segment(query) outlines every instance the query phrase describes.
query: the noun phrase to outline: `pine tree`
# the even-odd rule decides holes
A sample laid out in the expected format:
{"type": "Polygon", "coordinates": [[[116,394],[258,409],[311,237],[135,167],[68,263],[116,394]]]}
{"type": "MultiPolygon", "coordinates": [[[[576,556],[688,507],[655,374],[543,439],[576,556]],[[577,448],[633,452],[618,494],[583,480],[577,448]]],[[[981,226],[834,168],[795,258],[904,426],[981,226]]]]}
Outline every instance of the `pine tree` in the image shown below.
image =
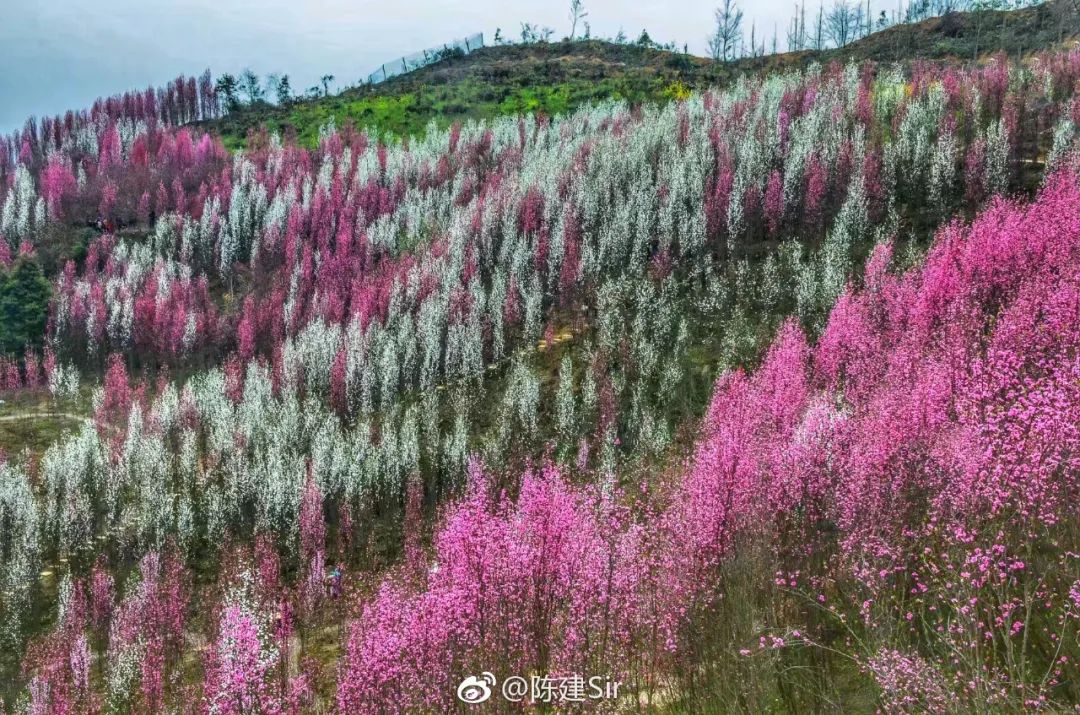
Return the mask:
{"type": "Polygon", "coordinates": [[[214,88],[216,96],[220,97],[222,104],[221,110],[227,113],[235,111],[239,108],[240,104],[238,97],[239,83],[235,76],[227,73],[220,76],[217,80],[214,88]]]}
{"type": "Polygon", "coordinates": [[[0,350],[17,354],[28,346],[41,346],[44,336],[51,289],[36,261],[24,256],[20,258],[0,288],[0,350]]]}

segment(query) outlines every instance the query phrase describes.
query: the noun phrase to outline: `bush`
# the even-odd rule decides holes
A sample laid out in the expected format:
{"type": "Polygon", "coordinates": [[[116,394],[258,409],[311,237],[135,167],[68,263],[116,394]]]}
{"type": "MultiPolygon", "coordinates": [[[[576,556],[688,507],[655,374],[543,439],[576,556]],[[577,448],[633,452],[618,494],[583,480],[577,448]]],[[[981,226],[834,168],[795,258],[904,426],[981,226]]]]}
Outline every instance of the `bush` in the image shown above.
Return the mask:
{"type": "Polygon", "coordinates": [[[41,346],[45,333],[51,289],[37,262],[29,257],[21,257],[4,280],[0,289],[0,350],[11,353],[19,353],[28,346],[41,346]]]}

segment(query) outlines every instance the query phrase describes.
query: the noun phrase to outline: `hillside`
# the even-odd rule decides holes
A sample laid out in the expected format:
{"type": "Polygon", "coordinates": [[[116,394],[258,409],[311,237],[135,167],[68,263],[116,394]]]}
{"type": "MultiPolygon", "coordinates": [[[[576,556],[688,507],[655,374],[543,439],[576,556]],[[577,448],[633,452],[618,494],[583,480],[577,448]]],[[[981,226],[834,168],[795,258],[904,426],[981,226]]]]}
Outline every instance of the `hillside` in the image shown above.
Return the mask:
{"type": "Polygon", "coordinates": [[[725,65],[643,47],[592,42],[488,48],[387,82],[286,108],[254,107],[223,118],[210,74],[97,101],[90,109],[32,123],[0,144],[0,713],[411,714],[487,712],[710,713],[1004,713],[1073,711],[1080,703],[1080,371],[1080,49],[1060,50],[1047,19],[1037,11],[946,18],[869,37],[838,52],[782,54],[725,65]],[[557,687],[519,698],[504,685],[526,676],[557,687]],[[347,124],[413,137],[379,141],[347,124]],[[583,675],[609,686],[580,696],[583,675]],[[580,105],[618,95],[636,104],[580,105]],[[1049,47],[1030,56],[1021,39],[1049,47]]]}
{"type": "Polygon", "coordinates": [[[784,53],[723,63],[706,58],[631,44],[616,44],[602,40],[505,45],[483,48],[465,57],[450,58],[377,85],[354,87],[330,97],[298,100],[285,108],[264,103],[242,109],[208,124],[232,149],[241,146],[250,132],[261,127],[286,135],[295,135],[302,145],[314,146],[320,128],[333,119],[339,127],[352,126],[401,136],[421,133],[432,120],[443,128],[456,121],[537,112],[556,116],[588,103],[608,99],[624,99],[632,104],[660,101],[686,95],[686,90],[725,85],[739,76],[769,74],[808,66],[815,62],[942,60],[963,61],[1002,52],[1015,56],[1053,47],[1080,36],[1080,21],[1069,21],[1047,4],[1035,7],[1002,12],[955,13],[914,24],[894,26],[862,38],[841,49],[784,53]]]}

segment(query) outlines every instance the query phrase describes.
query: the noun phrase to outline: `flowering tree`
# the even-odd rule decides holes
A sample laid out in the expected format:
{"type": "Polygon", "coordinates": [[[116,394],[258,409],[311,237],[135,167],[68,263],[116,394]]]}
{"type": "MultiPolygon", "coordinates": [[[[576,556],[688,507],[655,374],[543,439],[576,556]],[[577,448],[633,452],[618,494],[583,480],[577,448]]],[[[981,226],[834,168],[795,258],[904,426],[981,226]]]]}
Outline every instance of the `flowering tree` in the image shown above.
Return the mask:
{"type": "Polygon", "coordinates": [[[202,129],[178,125],[217,107],[207,78],[101,102],[89,112],[31,125],[0,145],[0,273],[40,290],[55,234],[89,222],[95,237],[50,274],[54,297],[0,359],[0,390],[21,392],[42,380],[67,410],[84,408],[80,384],[91,384],[95,417],[37,454],[0,457],[0,583],[4,643],[23,663],[10,679],[38,710],[164,710],[184,701],[211,712],[300,712],[336,702],[341,710],[449,710],[462,673],[612,673],[652,708],[655,697],[807,711],[826,708],[804,674],[847,673],[885,709],[1061,709],[1080,700],[1067,674],[1075,653],[1075,530],[1078,186],[1075,171],[1080,54],[1062,51],[1022,66],[1000,57],[978,66],[813,67],[634,110],[611,101],[553,119],[531,116],[465,123],[404,141],[327,128],[312,151],[267,135],[233,155],[202,129]],[[1002,199],[1045,160],[1056,169],[1032,204],[1002,199]],[[328,555],[351,570],[345,599],[323,599],[328,555]],[[200,683],[178,656],[205,638],[200,683]],[[211,618],[187,619],[189,594],[211,618]]]}

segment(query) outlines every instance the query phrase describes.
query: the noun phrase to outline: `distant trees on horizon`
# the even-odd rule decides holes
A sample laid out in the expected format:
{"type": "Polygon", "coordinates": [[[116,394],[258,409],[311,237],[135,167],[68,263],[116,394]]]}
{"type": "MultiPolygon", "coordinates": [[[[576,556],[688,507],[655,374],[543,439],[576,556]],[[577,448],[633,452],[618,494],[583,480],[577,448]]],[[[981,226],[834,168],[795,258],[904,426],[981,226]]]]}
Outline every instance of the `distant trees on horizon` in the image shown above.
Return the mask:
{"type": "MultiPolygon", "coordinates": [[[[875,8],[871,0],[833,0],[830,6],[821,0],[816,11],[803,0],[796,3],[786,34],[786,51],[819,50],[842,47],[870,34],[895,25],[913,23],[954,12],[1019,9],[1045,3],[1049,0],[911,0],[905,5],[903,0],[891,11],[875,8]]],[[[715,60],[728,61],[748,56],[764,56],[769,45],[772,55],[780,51],[780,39],[775,26],[771,40],[752,23],[748,39],[744,30],[744,13],[737,0],[724,0],[714,11],[714,26],[706,41],[707,54],[715,60]]],[[[583,20],[588,14],[583,0],[569,0],[570,33],[562,41],[593,40],[590,25],[583,20]],[[579,24],[584,24],[585,32],[579,37],[577,29],[579,24]]],[[[522,21],[518,43],[533,44],[550,42],[556,33],[555,28],[522,21]]],[[[655,43],[645,29],[633,44],[679,52],[679,44],[673,41],[665,44],[655,43]]],[[[1054,4],[1059,15],[1080,13],[1080,0],[1058,0],[1054,4]]],[[[616,44],[627,44],[632,41],[621,28],[616,35],[605,39],[616,44]]],[[[494,36],[496,45],[514,44],[514,40],[497,28],[494,36]]],[[[682,52],[688,55],[688,44],[682,44],[682,52]]]]}
{"type": "MultiPolygon", "coordinates": [[[[797,1],[782,43],[775,25],[771,39],[752,22],[747,37],[744,12],[738,0],[724,0],[714,11],[714,28],[706,38],[707,55],[718,61],[730,61],[744,57],[757,57],[784,51],[820,50],[845,46],[853,41],[895,25],[917,22],[953,12],[1019,9],[1045,3],[1051,5],[1062,26],[1080,14],[1080,0],[910,0],[891,11],[877,9],[871,0],[833,0],[831,6],[820,0],[816,11],[804,0],[797,1]]],[[[173,125],[216,118],[247,106],[268,105],[286,106],[302,98],[313,99],[329,96],[336,75],[328,73],[300,94],[294,90],[289,74],[273,72],[262,77],[247,67],[237,75],[225,72],[215,79],[208,69],[198,77],[180,77],[161,88],[131,92],[108,99],[107,113],[142,118],[153,114],[161,122],[173,125]]],[[[557,30],[537,23],[522,22],[516,38],[509,37],[498,27],[493,35],[495,45],[551,43],[557,30]]],[[[595,40],[584,0],[568,0],[569,33],[562,41],[595,40]]],[[[689,54],[689,44],[656,42],[645,29],[633,41],[622,28],[615,36],[602,39],[617,44],[627,44],[689,54]]]]}
{"type": "MultiPolygon", "coordinates": [[[[1049,0],[910,0],[905,6],[902,0],[893,11],[877,10],[871,0],[835,0],[828,6],[820,0],[816,13],[812,7],[808,10],[806,0],[796,3],[785,37],[785,51],[820,50],[843,47],[870,34],[898,24],[913,23],[954,12],[1017,9],[1042,4],[1049,0]]],[[[748,39],[744,31],[744,12],[737,0],[724,0],[714,11],[714,29],[706,38],[707,53],[713,60],[724,61],[779,53],[781,45],[778,30],[774,25],[771,41],[752,21],[748,39]]],[[[251,69],[245,69],[238,77],[227,73],[218,77],[215,87],[223,114],[234,111],[245,105],[266,104],[271,97],[275,105],[284,106],[302,97],[294,94],[287,74],[270,73],[263,82],[251,69]]],[[[500,27],[494,31],[495,45],[550,43],[557,31],[549,26],[523,21],[516,38],[508,37],[500,27]]],[[[565,41],[594,40],[584,0],[569,0],[567,16],[570,22],[569,34],[561,39],[565,41]]],[[[632,45],[689,54],[689,44],[657,43],[644,28],[632,45]]],[[[303,94],[304,98],[312,99],[329,96],[333,74],[326,74],[303,94]]],[[[1080,0],[1057,0],[1058,14],[1080,14],[1080,0]]],[[[616,35],[605,39],[616,44],[632,44],[625,31],[621,28],[616,35]]]]}

